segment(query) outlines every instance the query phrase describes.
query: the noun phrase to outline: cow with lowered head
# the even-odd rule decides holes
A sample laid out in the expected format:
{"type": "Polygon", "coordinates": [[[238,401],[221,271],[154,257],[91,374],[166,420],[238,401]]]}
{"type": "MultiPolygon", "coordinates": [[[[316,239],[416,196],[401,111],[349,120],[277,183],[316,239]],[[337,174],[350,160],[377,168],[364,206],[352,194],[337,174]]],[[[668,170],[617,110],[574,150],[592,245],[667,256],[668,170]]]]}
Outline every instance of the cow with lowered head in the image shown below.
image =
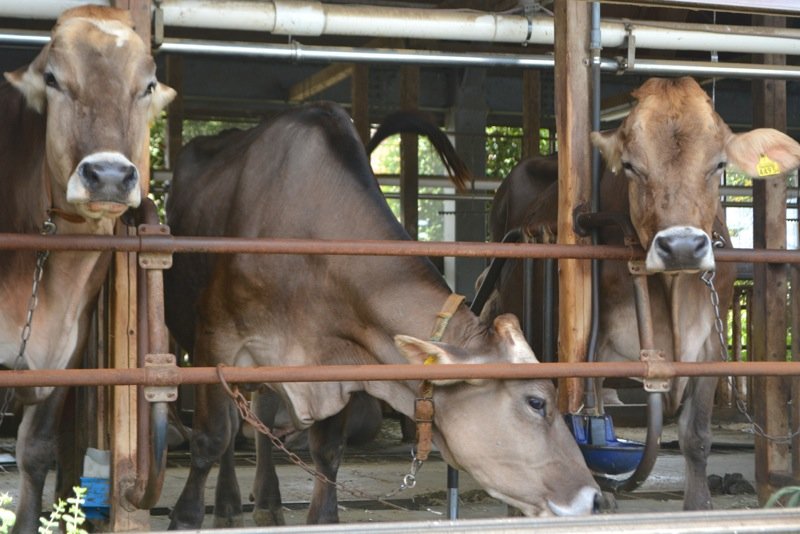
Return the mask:
{"type": "MultiPolygon", "coordinates": [[[[722,313],[728,308],[736,269],[729,263],[716,263],[713,252],[714,243],[730,246],[719,194],[720,178],[729,164],[757,178],[768,173],[762,165],[769,164],[769,173],[785,173],[800,165],[800,144],[772,128],[733,133],[713,108],[709,96],[692,78],[650,79],[633,93],[636,104],[617,130],[592,133],[592,143],[599,148],[608,169],[600,182],[601,210],[627,215],[644,250],[654,330],[655,348],[664,351],[667,360],[689,362],[718,360],[721,353],[710,293],[699,274],[716,270],[714,282],[719,294],[722,313]]],[[[492,238],[499,241],[509,229],[522,227],[529,236],[550,239],[557,216],[557,162],[553,157],[520,162],[497,192],[491,216],[492,238]]],[[[706,477],[706,465],[711,443],[710,425],[716,377],[675,378],[664,402],[668,413],[679,413],[679,440],[686,467],[684,505],[686,509],[711,508],[711,499],[706,477]]],[[[640,351],[632,281],[625,262],[604,260],[600,267],[597,357],[601,360],[639,359],[640,351]]],[[[519,262],[508,262],[498,282],[497,291],[484,311],[486,317],[508,312],[521,313],[521,270],[519,262]]],[[[624,236],[618,226],[600,229],[600,243],[622,245],[624,236]]],[[[539,324],[541,305],[534,304],[534,324],[539,324]]],[[[534,300],[544,295],[539,283],[534,283],[534,300]]]]}
{"type": "MultiPolygon", "coordinates": [[[[0,181],[3,192],[0,210],[0,232],[39,233],[49,219],[59,234],[112,234],[116,218],[129,208],[138,206],[148,187],[141,174],[146,169],[149,123],[174,96],[174,91],[155,80],[155,65],[147,47],[135,32],[127,11],[90,5],[65,11],[52,30],[51,41],[28,66],[6,73],[0,88],[0,181]]],[[[89,322],[98,292],[107,272],[111,255],[107,252],[52,252],[44,265],[27,346],[20,358],[21,339],[31,295],[37,253],[29,251],[0,251],[0,364],[11,369],[61,369],[77,365],[88,338],[89,322]]],[[[15,532],[34,532],[38,529],[44,480],[56,452],[57,429],[66,389],[41,387],[15,390],[25,407],[17,438],[16,457],[21,477],[15,532]]]]}
{"type": "MultiPolygon", "coordinates": [[[[417,257],[365,257],[318,255],[186,255],[177,255],[169,277],[188,300],[181,313],[196,313],[194,356],[197,365],[291,365],[436,363],[537,362],[514,317],[506,314],[485,325],[462,304],[455,309],[440,342],[427,341],[451,292],[429,259],[417,257]]],[[[189,143],[176,168],[168,206],[168,221],[175,235],[197,235],[288,238],[409,240],[381,193],[349,116],[338,106],[324,104],[298,108],[228,140],[201,168],[191,163],[199,158],[189,143]]],[[[521,509],[527,516],[590,513],[600,493],[557,409],[554,388],[550,380],[449,380],[434,385],[434,439],[447,462],[472,474],[492,495],[521,509]]],[[[297,428],[308,428],[311,454],[318,472],[335,481],[344,443],[345,407],[352,393],[363,390],[411,417],[419,384],[413,381],[348,381],[343,382],[270,384],[284,401],[297,428]]],[[[199,385],[197,389],[190,475],[172,513],[171,528],[198,528],[203,522],[205,482],[211,468],[229,446],[237,412],[221,385],[199,385]]],[[[336,489],[316,480],[308,522],[322,523],[338,521],[336,489]]]]}

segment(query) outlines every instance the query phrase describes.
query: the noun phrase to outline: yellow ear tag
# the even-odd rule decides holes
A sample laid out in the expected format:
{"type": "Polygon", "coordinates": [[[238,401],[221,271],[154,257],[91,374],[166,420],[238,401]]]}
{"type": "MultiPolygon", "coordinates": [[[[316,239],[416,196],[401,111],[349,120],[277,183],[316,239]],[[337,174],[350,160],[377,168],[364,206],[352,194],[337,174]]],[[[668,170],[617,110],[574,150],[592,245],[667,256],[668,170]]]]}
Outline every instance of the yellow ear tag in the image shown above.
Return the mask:
{"type": "Polygon", "coordinates": [[[427,356],[427,358],[423,361],[423,365],[429,365],[436,364],[437,362],[437,356],[432,354],[431,354],[427,356]]]}
{"type": "Polygon", "coordinates": [[[776,175],[781,173],[780,167],[777,162],[774,161],[765,155],[761,155],[758,163],[756,167],[757,171],[759,177],[763,177],[776,175]]]}

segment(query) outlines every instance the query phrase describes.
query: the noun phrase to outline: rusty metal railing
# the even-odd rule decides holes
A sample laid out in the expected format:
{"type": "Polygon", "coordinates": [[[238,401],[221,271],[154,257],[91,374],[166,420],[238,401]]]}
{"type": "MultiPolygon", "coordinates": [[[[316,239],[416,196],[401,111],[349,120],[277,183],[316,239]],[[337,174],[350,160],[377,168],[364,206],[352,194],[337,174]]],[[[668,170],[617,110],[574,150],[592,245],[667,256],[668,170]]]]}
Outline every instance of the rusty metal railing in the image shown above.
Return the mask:
{"type": "MultiPolygon", "coordinates": [[[[539,258],[597,259],[612,260],[644,260],[644,251],[638,247],[598,245],[574,245],[515,243],[439,242],[361,240],[323,240],[276,238],[196,237],[188,237],[164,235],[114,236],[42,235],[0,233],[0,249],[56,250],[136,252],[141,253],[232,253],[408,256],[539,258]]],[[[720,249],[715,251],[716,261],[724,262],[800,264],[800,251],[769,249],[720,249]]]]}

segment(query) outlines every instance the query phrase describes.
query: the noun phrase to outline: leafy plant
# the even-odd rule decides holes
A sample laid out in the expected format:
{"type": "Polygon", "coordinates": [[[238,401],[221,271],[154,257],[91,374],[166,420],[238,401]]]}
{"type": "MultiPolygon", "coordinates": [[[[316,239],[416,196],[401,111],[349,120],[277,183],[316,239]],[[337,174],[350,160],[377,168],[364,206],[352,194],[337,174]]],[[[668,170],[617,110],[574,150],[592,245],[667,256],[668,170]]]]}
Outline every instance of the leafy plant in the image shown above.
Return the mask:
{"type": "MultiPolygon", "coordinates": [[[[53,504],[53,508],[48,518],[40,518],[41,525],[38,529],[38,534],[51,534],[59,531],[59,522],[64,521],[66,534],[89,534],[81,525],[85,524],[86,518],[82,506],[85,501],[86,488],[77,486],[73,487],[74,496],[62,499],[53,504]]],[[[7,534],[14,525],[17,517],[14,512],[6,508],[12,501],[12,497],[5,492],[0,495],[0,534],[7,534]]]]}

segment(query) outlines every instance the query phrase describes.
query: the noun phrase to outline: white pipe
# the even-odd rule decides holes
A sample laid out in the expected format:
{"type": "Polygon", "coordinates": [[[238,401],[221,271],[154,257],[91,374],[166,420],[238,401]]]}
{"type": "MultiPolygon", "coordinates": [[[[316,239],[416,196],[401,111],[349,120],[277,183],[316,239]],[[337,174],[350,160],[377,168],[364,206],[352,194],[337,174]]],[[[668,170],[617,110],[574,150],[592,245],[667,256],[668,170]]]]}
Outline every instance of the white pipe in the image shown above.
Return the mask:
{"type": "MultiPolygon", "coordinates": [[[[291,36],[318,36],[327,35],[451,40],[462,41],[552,45],[554,41],[553,18],[539,16],[529,20],[523,16],[467,10],[405,8],[351,4],[327,4],[314,0],[275,0],[271,1],[219,0],[161,0],[166,27],[186,27],[231,30],[245,30],[291,36]]],[[[626,22],[605,20],[601,24],[602,47],[607,48],[625,48],[629,34],[634,35],[637,49],[687,50],[746,53],[800,55],[800,30],[788,29],[777,32],[767,28],[760,29],[726,26],[698,25],[696,30],[689,25],[678,26],[646,21],[626,22]]],[[[0,2],[0,17],[55,18],[63,9],[83,2],[79,0],[30,0],[26,2],[0,2]]]]}
{"type": "Polygon", "coordinates": [[[87,4],[104,5],[110,5],[108,0],[35,0],[21,1],[7,0],[5,1],[0,1],[0,16],[12,18],[37,19],[51,19],[55,20],[60,13],[69,8],[87,4]]]}
{"type": "MultiPolygon", "coordinates": [[[[554,41],[554,19],[547,17],[536,17],[529,20],[522,16],[463,10],[405,8],[345,4],[326,4],[313,0],[279,0],[257,3],[243,1],[215,2],[208,0],[162,0],[165,26],[250,30],[283,35],[304,36],[319,36],[326,35],[453,40],[485,42],[552,45],[554,41]]],[[[756,35],[757,29],[720,26],[699,25],[697,29],[675,29],[662,23],[603,21],[601,25],[602,46],[606,48],[625,48],[629,34],[635,35],[637,48],[652,49],[712,51],[723,52],[800,55],[800,30],[782,30],[780,35],[756,35]]]]}

